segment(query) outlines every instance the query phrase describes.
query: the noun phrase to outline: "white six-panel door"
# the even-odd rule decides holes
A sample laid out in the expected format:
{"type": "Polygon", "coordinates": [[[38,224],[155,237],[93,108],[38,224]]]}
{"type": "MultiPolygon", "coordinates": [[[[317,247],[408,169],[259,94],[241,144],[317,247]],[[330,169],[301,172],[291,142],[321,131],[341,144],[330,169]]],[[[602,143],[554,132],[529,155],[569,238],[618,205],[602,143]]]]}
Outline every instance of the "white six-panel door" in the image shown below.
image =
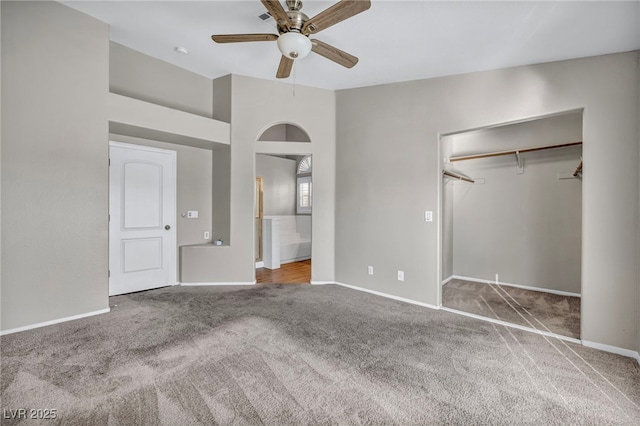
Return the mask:
{"type": "Polygon", "coordinates": [[[114,142],[110,142],[110,186],[109,209],[110,213],[109,228],[109,295],[116,295],[176,284],[176,152],[172,151],[114,142]]]}

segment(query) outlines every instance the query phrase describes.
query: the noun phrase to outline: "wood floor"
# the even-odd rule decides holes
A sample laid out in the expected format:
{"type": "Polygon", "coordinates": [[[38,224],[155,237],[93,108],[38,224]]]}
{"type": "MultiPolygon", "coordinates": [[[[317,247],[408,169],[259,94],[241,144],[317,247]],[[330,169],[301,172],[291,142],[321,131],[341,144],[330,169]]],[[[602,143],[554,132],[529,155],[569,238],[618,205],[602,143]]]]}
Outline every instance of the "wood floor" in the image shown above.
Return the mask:
{"type": "Polygon", "coordinates": [[[310,283],[311,275],[311,260],[307,260],[303,261],[284,264],[278,269],[271,270],[266,268],[256,268],[256,282],[259,284],[299,284],[310,283]]]}

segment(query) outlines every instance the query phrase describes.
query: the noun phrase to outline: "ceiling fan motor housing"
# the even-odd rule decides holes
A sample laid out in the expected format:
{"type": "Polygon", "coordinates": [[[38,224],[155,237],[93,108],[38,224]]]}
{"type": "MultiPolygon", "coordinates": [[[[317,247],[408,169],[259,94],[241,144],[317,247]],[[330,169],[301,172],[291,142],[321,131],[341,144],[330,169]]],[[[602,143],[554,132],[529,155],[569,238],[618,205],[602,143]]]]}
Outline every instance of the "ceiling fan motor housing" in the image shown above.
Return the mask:
{"type": "MultiPolygon", "coordinates": [[[[300,32],[305,22],[309,20],[308,16],[300,11],[288,11],[287,14],[290,20],[290,31],[296,31],[300,32]]],[[[288,31],[282,28],[278,25],[278,29],[280,33],[288,31]]]]}
{"type": "Polygon", "coordinates": [[[303,4],[301,0],[286,0],[286,4],[288,9],[291,11],[296,11],[301,9],[303,4]]]}

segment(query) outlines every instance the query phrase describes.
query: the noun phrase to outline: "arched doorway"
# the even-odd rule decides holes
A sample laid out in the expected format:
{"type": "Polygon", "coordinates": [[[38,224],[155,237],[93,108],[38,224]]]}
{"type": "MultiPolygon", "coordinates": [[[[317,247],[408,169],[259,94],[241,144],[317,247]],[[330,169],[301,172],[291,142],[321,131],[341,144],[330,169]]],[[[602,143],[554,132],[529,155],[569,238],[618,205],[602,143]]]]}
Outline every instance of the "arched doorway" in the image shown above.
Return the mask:
{"type": "Polygon", "coordinates": [[[311,283],[311,252],[312,240],[311,235],[312,201],[312,156],[308,145],[311,141],[306,131],[292,123],[279,123],[268,128],[256,139],[262,149],[256,149],[255,162],[256,189],[255,194],[255,232],[256,284],[276,284],[311,283]],[[282,145],[284,141],[292,144],[282,145]]]}

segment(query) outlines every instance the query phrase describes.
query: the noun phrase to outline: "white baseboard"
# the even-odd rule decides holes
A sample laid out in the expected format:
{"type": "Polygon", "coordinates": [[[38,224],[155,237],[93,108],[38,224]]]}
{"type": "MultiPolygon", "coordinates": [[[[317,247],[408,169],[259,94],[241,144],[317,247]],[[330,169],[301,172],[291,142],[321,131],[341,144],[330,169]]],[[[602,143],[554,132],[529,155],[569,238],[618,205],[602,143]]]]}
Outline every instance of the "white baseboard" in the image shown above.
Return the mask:
{"type": "Polygon", "coordinates": [[[264,261],[259,261],[261,262],[256,262],[255,264],[255,268],[263,268],[264,266],[264,261]]]}
{"type": "Polygon", "coordinates": [[[0,336],[29,330],[43,327],[60,323],[84,318],[102,314],[111,312],[109,307],[105,309],[99,310],[77,315],[62,318],[30,325],[7,330],[3,331],[0,331],[0,336]]]}
{"type": "Polygon", "coordinates": [[[254,282],[196,282],[180,283],[181,286],[242,286],[255,285],[257,281],[252,281],[254,282]]]}
{"type": "MultiPolygon", "coordinates": [[[[544,288],[528,286],[519,285],[510,283],[502,282],[497,282],[501,286],[505,286],[523,289],[527,290],[536,291],[559,295],[565,296],[576,297],[580,298],[582,294],[544,288]]],[[[448,282],[453,279],[457,279],[467,281],[490,284],[496,284],[496,282],[492,280],[481,279],[470,277],[454,275],[449,277],[446,282],[448,282]]]]}
{"type": "Polygon", "coordinates": [[[450,276],[443,281],[441,285],[445,285],[449,282],[454,279],[454,276],[452,275],[450,276]]]}
{"type": "Polygon", "coordinates": [[[323,285],[332,284],[336,284],[335,281],[311,281],[310,284],[313,285],[323,285]]]}
{"type": "Polygon", "coordinates": [[[529,332],[549,337],[551,337],[579,344],[583,342],[579,339],[565,336],[550,332],[545,331],[508,322],[471,313],[448,308],[443,306],[441,310],[464,316],[488,322],[529,332]]]}
{"type": "Polygon", "coordinates": [[[582,344],[587,347],[588,347],[628,357],[633,358],[640,364],[640,353],[636,351],[631,350],[613,346],[594,342],[590,341],[582,340],[582,344]]]}
{"type": "Polygon", "coordinates": [[[364,288],[337,282],[334,284],[355,290],[366,292],[372,294],[383,297],[403,302],[433,309],[437,310],[441,307],[434,305],[430,304],[409,299],[393,295],[372,290],[364,288]]]}

